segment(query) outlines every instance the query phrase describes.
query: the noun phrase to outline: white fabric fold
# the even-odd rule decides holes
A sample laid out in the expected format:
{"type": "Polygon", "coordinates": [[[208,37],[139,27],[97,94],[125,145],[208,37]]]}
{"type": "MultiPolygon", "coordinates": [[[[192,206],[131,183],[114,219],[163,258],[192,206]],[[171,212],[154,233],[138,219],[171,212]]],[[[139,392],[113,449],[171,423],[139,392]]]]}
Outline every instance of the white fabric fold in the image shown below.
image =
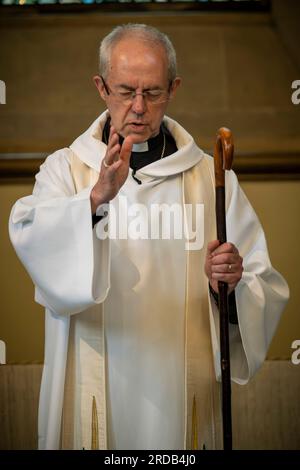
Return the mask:
{"type": "Polygon", "coordinates": [[[90,205],[90,187],[76,194],[70,180],[68,188],[61,183],[61,191],[58,195],[58,185],[53,184],[49,176],[54,180],[57,175],[61,162],[65,167],[67,154],[57,154],[58,160],[62,161],[50,168],[51,159],[45,165],[46,172],[42,167],[37,179],[33,195],[21,199],[14,205],[9,226],[10,236],[19,257],[22,261],[40,293],[36,298],[40,300],[42,304],[58,314],[67,315],[77,313],[83,310],[93,302],[102,302],[108,293],[109,287],[109,261],[108,240],[95,240],[93,235],[90,205]],[[98,258],[96,263],[101,266],[101,283],[97,282],[97,289],[93,283],[94,275],[94,257],[98,258]],[[50,197],[45,197],[46,191],[50,197]]]}

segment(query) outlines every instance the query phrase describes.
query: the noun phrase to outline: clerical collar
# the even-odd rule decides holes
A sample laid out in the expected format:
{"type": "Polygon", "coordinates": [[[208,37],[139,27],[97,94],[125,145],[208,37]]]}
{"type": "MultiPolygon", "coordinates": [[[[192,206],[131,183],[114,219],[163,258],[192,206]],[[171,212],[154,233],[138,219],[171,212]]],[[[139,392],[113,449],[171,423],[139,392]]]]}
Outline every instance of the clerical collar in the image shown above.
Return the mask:
{"type": "MultiPolygon", "coordinates": [[[[140,153],[155,150],[163,146],[164,137],[161,125],[158,135],[149,139],[145,142],[139,143],[137,144],[133,144],[132,153],[140,153]]],[[[102,139],[104,143],[108,144],[109,135],[111,118],[109,116],[103,129],[102,139]]],[[[121,146],[125,139],[119,134],[119,142],[121,146]]]]}
{"type": "MultiPolygon", "coordinates": [[[[130,158],[130,167],[132,170],[131,174],[134,180],[139,184],[142,182],[135,176],[136,172],[145,166],[170,155],[177,151],[176,142],[167,127],[162,122],[158,135],[149,139],[145,143],[134,144],[130,158]]],[[[106,145],[108,142],[110,130],[110,116],[106,122],[103,129],[102,140],[106,145]]],[[[124,138],[119,136],[120,145],[122,145],[124,138]]]]}
{"type": "Polygon", "coordinates": [[[132,151],[133,152],[145,152],[149,150],[149,148],[148,141],[145,142],[133,144],[132,151]]]}

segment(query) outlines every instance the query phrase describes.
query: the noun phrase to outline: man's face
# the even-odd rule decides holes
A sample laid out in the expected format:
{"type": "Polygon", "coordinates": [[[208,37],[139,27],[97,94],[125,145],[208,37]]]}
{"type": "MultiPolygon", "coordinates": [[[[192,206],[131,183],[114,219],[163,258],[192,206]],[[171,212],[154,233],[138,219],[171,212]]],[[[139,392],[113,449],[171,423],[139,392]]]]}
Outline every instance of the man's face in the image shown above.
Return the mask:
{"type": "Polygon", "coordinates": [[[101,96],[106,102],[111,118],[111,123],[119,134],[125,138],[129,135],[133,136],[136,143],[143,142],[159,133],[159,128],[167,107],[168,101],[173,95],[180,82],[179,77],[174,80],[170,93],[168,93],[170,85],[168,78],[167,58],[164,49],[158,45],[152,45],[140,39],[130,37],[122,40],[113,48],[108,75],[105,79],[109,92],[107,93],[100,77],[96,76],[94,80],[101,96]],[[156,103],[149,100],[139,93],[155,90],[165,92],[166,101],[162,103],[156,103]],[[122,102],[118,96],[129,91],[134,91],[138,94],[130,102],[122,102]]]}

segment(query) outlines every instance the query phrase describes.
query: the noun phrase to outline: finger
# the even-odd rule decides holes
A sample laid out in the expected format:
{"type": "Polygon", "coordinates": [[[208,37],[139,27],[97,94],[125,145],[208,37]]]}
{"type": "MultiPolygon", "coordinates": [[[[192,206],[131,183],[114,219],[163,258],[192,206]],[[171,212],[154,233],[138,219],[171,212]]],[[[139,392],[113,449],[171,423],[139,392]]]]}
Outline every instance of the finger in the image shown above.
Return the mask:
{"type": "Polygon", "coordinates": [[[118,135],[114,126],[112,124],[110,127],[109,137],[109,141],[111,140],[114,135],[118,135]]]}
{"type": "Polygon", "coordinates": [[[119,143],[119,137],[117,133],[114,134],[110,137],[108,142],[107,149],[108,151],[114,146],[119,143]]]}
{"type": "MultiPolygon", "coordinates": [[[[117,160],[118,160],[119,156],[120,149],[120,145],[121,144],[117,143],[110,149],[108,149],[104,158],[105,163],[109,166],[117,160]]],[[[106,169],[105,165],[104,166],[106,169]]]]}
{"type": "Polygon", "coordinates": [[[105,176],[106,180],[112,182],[114,179],[117,171],[122,164],[122,160],[118,160],[114,162],[106,169],[105,176]]]}
{"type": "Polygon", "coordinates": [[[128,136],[125,138],[120,151],[120,159],[125,163],[129,165],[129,162],[132,150],[133,144],[132,138],[129,136],[128,136]]]}
{"type": "Polygon", "coordinates": [[[216,272],[212,273],[212,279],[218,281],[225,282],[229,284],[237,284],[241,277],[235,273],[214,273],[216,272]]]}
{"type": "Polygon", "coordinates": [[[109,178],[113,179],[117,171],[124,162],[128,165],[130,159],[132,148],[133,143],[131,138],[127,137],[124,141],[122,147],[118,144],[109,151],[105,161],[109,166],[109,168],[105,167],[108,174],[109,178]]]}
{"type": "Polygon", "coordinates": [[[213,255],[212,260],[212,264],[215,265],[225,264],[229,265],[229,264],[233,265],[234,264],[238,264],[239,262],[240,257],[237,255],[233,253],[226,253],[228,252],[224,253],[213,255]]]}
{"type": "Polygon", "coordinates": [[[105,170],[104,177],[106,182],[111,183],[113,184],[115,180],[117,171],[122,164],[122,160],[117,160],[117,161],[112,163],[108,168],[105,168],[105,170]]]}
{"type": "Polygon", "coordinates": [[[232,274],[236,272],[237,268],[238,267],[234,264],[219,264],[217,265],[212,265],[212,273],[221,273],[232,274]]]}
{"type": "Polygon", "coordinates": [[[207,251],[208,255],[211,255],[216,249],[220,244],[221,243],[217,240],[212,240],[214,241],[209,242],[207,246],[207,251]]]}
{"type": "Polygon", "coordinates": [[[117,144],[119,143],[119,136],[118,134],[113,126],[111,126],[108,140],[107,147],[107,153],[113,147],[117,144]]]}
{"type": "Polygon", "coordinates": [[[238,251],[234,244],[230,243],[231,242],[226,242],[217,247],[213,253],[211,254],[214,256],[215,256],[222,253],[234,253],[238,254],[238,251]]]}

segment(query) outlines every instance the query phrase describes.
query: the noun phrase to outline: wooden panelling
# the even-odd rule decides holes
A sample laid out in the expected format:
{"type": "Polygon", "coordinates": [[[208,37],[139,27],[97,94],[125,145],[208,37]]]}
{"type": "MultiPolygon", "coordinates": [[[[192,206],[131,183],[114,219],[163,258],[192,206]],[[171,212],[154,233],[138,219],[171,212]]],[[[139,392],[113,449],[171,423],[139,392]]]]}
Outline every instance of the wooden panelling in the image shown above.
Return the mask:
{"type": "MultiPolygon", "coordinates": [[[[296,366],[287,361],[266,361],[261,369],[247,386],[232,385],[233,432],[233,449],[300,449],[300,365],[296,366]]],[[[38,398],[42,369],[42,365],[10,365],[0,367],[0,449],[35,449],[37,445],[37,414],[38,398]]]]}
{"type": "Polygon", "coordinates": [[[42,369],[42,365],[0,365],[0,449],[37,449],[37,423],[38,401],[42,369]]]}
{"type": "Polygon", "coordinates": [[[300,449],[300,365],[296,366],[288,361],[266,361],[254,379],[246,386],[233,385],[232,394],[233,418],[233,448],[238,449],[277,449],[300,449]]]}

